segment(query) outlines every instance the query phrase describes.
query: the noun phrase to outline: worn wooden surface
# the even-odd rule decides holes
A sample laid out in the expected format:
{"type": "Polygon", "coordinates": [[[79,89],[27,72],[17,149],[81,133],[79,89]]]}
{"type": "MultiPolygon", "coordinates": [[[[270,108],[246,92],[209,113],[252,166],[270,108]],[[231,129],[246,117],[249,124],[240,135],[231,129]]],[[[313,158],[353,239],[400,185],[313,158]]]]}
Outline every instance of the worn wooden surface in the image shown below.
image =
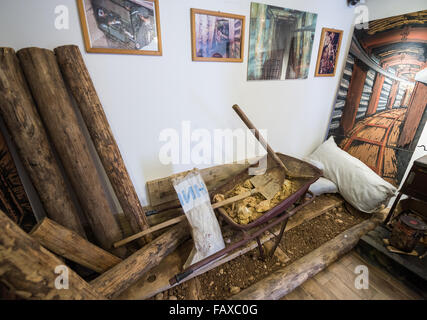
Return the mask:
{"type": "MultiPolygon", "coordinates": [[[[72,94],[76,101],[87,127],[103,166],[125,215],[129,222],[134,233],[136,233],[149,227],[145,214],[135,190],[119,149],[90,76],[78,47],[74,45],[68,45],[55,48],[55,52],[57,60],[65,81],[68,85],[72,94]]],[[[150,240],[151,236],[147,235],[145,239],[150,240]]]]}
{"type": "Polygon", "coordinates": [[[68,268],[69,285],[68,289],[56,289],[55,284],[55,280],[60,274],[55,274],[55,267],[63,265],[63,262],[33,239],[22,230],[3,213],[0,210],[0,281],[11,291],[21,297],[27,299],[63,299],[67,300],[82,299],[103,299],[103,296],[95,291],[90,285],[78,276],[75,272],[68,268]]]}
{"type": "MultiPolygon", "coordinates": [[[[192,240],[189,240],[163,260],[159,265],[148,272],[126,290],[121,293],[118,297],[120,299],[146,299],[151,297],[158,293],[170,288],[169,279],[178,273],[182,271],[182,267],[186,260],[191,250],[193,244],[192,240]]],[[[285,232],[330,210],[341,205],[343,202],[342,198],[338,196],[320,196],[315,200],[316,204],[310,204],[289,219],[285,232]],[[318,208],[313,211],[314,205],[318,208]]],[[[256,248],[258,243],[253,239],[245,246],[241,247],[212,263],[196,271],[183,281],[189,280],[225,263],[256,248]]],[[[233,243],[240,240],[241,234],[231,230],[227,226],[222,228],[224,240],[229,243],[233,243]]],[[[261,243],[269,245],[268,243],[273,237],[272,233],[266,232],[261,238],[261,243]]],[[[276,249],[279,260],[286,260],[286,255],[281,255],[280,248],[276,249]]],[[[272,230],[276,235],[279,232],[280,226],[272,230]]]]}
{"type": "Polygon", "coordinates": [[[77,210],[70,197],[64,179],[49,143],[48,138],[28,87],[14,50],[10,48],[0,48],[0,113],[15,143],[22,161],[41,200],[47,215],[52,219],[85,237],[85,233],[79,218],[77,210]]]}
{"type": "Polygon", "coordinates": [[[419,294],[415,292],[383,270],[378,268],[362,259],[354,250],[350,252],[313,277],[304,282],[304,283],[282,298],[282,300],[418,300],[423,298],[419,294]],[[366,289],[357,289],[354,285],[356,278],[360,274],[355,272],[356,266],[366,266],[369,271],[369,287],[366,289]]]}
{"type": "MultiPolygon", "coordinates": [[[[172,183],[172,179],[178,175],[176,174],[163,178],[146,182],[151,207],[157,210],[159,206],[167,204],[168,206],[175,205],[179,205],[178,198],[172,183]]],[[[244,163],[235,163],[220,165],[203,169],[198,169],[209,191],[210,190],[220,186],[233,176],[241,172],[249,167],[249,162],[245,161],[244,163]]],[[[259,158],[250,159],[251,162],[259,158]]]]}
{"type": "Polygon", "coordinates": [[[189,237],[189,231],[184,222],[173,227],[168,231],[145,246],[91,282],[92,287],[103,295],[109,298],[114,298],[130,286],[148,271],[160,263],[166,256],[172,252],[184,241],[189,237]]]}
{"type": "Polygon", "coordinates": [[[55,253],[90,269],[99,273],[103,273],[123,260],[102,249],[94,245],[74,232],[60,225],[54,221],[48,218],[44,218],[41,222],[37,224],[30,234],[34,238],[38,240],[43,246],[55,253]]]}
{"type": "MultiPolygon", "coordinates": [[[[89,151],[89,147],[82,129],[79,125],[78,119],[61,75],[54,53],[49,50],[32,47],[19,50],[17,54],[33,96],[37,104],[38,109],[52,141],[57,150],[74,190],[85,213],[92,230],[99,244],[106,250],[112,250],[112,244],[122,238],[121,231],[111,209],[97,169],[89,151]]],[[[125,256],[124,248],[114,249],[114,253],[120,256],[125,256]]]]}
{"type": "Polygon", "coordinates": [[[370,219],[365,221],[347,230],[290,265],[274,272],[262,280],[245,289],[236,295],[232,296],[231,299],[240,300],[259,300],[272,299],[276,300],[281,298],[318,273],[340,257],[351,250],[357,243],[361,237],[369,231],[374,229],[381,221],[376,214],[370,219]]]}

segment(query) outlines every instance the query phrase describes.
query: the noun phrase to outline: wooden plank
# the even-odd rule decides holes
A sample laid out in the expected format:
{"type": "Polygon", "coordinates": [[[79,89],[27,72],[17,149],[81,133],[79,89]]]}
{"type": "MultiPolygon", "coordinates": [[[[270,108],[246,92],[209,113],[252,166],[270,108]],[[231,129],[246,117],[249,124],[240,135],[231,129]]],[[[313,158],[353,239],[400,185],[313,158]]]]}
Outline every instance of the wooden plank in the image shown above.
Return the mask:
{"type": "Polygon", "coordinates": [[[36,239],[45,247],[55,253],[99,273],[103,273],[115,265],[121,262],[121,259],[102,249],[94,245],[80,236],[75,232],[64,227],[49,218],[44,218],[40,223],[39,222],[29,234],[36,239]]]}
{"type": "Polygon", "coordinates": [[[304,282],[301,286],[301,288],[316,300],[336,300],[337,298],[333,291],[326,287],[320,284],[316,279],[316,277],[314,277],[304,282]]]}
{"type": "MultiPolygon", "coordinates": [[[[211,190],[223,184],[231,177],[241,172],[249,167],[249,161],[253,162],[260,158],[256,158],[247,160],[243,163],[237,163],[225,164],[203,169],[198,169],[208,189],[211,190]]],[[[172,184],[172,179],[179,174],[175,174],[168,177],[149,181],[146,184],[151,206],[155,207],[168,202],[179,203],[177,196],[172,184]]]]}
{"type": "Polygon", "coordinates": [[[287,300],[314,300],[315,298],[308,293],[301,287],[297,287],[291,292],[282,299],[287,300]]]}
{"type": "Polygon", "coordinates": [[[168,255],[172,252],[184,241],[188,238],[189,234],[186,223],[183,222],[175,226],[165,233],[134,253],[123,261],[113,267],[91,282],[92,287],[98,292],[108,298],[114,298],[119,295],[152,268],[156,266],[168,255]]]}
{"type": "MultiPolygon", "coordinates": [[[[124,291],[118,298],[121,299],[146,299],[151,297],[158,293],[170,288],[169,279],[180,272],[192,245],[192,241],[188,241],[184,246],[171,254],[161,263],[132,285],[129,289],[124,291]]],[[[297,214],[290,218],[286,228],[286,232],[296,227],[306,221],[308,221],[336,207],[340,206],[343,202],[342,198],[334,195],[330,196],[323,195],[316,198],[316,204],[310,204],[303,208],[297,214]],[[319,209],[313,210],[314,205],[319,209]]],[[[185,281],[204,273],[256,248],[257,244],[255,240],[249,242],[246,246],[239,248],[216,261],[198,270],[188,277],[185,281]]],[[[240,233],[232,232],[230,228],[226,227],[223,230],[223,236],[227,243],[233,243],[240,239],[240,233]]],[[[261,243],[264,243],[272,239],[273,236],[269,231],[261,237],[261,243]]],[[[271,231],[278,234],[280,226],[271,231]]]]}

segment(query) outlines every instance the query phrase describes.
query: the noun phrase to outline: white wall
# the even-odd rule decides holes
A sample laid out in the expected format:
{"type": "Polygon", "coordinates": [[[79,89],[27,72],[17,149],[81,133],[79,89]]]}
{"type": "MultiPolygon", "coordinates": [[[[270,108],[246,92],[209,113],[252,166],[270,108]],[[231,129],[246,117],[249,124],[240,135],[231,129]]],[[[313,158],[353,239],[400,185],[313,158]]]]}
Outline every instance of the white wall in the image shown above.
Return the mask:
{"type": "MultiPolygon", "coordinates": [[[[162,144],[158,139],[160,131],[166,128],[180,129],[182,120],[190,120],[193,128],[220,129],[245,127],[230,107],[236,103],[240,105],[257,126],[268,130],[269,141],[276,150],[290,155],[303,156],[314,150],[324,138],[351,35],[354,15],[353,9],[346,7],[346,0],[271,0],[258,2],[317,13],[318,17],[308,80],[262,81],[246,81],[250,4],[250,0],[159,0],[163,51],[163,56],[159,57],[133,55],[85,54],[75,0],[2,0],[0,6],[0,45],[18,49],[30,46],[52,48],[67,44],[77,44],[81,50],[132,179],[142,202],[146,204],[145,182],[193,167],[192,165],[166,166],[159,163],[158,154],[162,144]],[[244,63],[191,62],[190,7],[246,15],[246,23],[244,63]],[[344,30],[344,36],[336,76],[329,78],[313,77],[322,26],[344,30]],[[57,5],[67,5],[70,13],[70,30],[56,30],[54,26],[54,10],[57,5]]],[[[382,17],[384,7],[388,10],[384,17],[425,8],[424,1],[372,1],[368,2],[372,19],[382,17]]],[[[425,131],[422,139],[427,140],[425,131]]]]}

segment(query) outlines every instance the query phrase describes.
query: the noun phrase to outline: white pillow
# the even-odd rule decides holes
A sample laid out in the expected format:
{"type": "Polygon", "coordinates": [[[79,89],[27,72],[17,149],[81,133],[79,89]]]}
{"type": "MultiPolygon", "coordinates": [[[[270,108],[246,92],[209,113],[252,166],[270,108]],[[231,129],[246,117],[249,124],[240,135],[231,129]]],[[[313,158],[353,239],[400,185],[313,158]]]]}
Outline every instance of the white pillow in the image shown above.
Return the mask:
{"type": "Polygon", "coordinates": [[[320,195],[326,193],[337,193],[338,189],[334,182],[323,177],[320,177],[317,181],[310,185],[309,190],[310,191],[315,195],[320,195]]]}
{"type": "Polygon", "coordinates": [[[342,197],[353,206],[361,211],[370,213],[379,209],[382,204],[386,204],[396,191],[395,187],[380,177],[366,165],[337,146],[332,136],[316,149],[308,158],[322,163],[324,167],[323,173],[326,178],[334,182],[337,186],[342,197]]]}

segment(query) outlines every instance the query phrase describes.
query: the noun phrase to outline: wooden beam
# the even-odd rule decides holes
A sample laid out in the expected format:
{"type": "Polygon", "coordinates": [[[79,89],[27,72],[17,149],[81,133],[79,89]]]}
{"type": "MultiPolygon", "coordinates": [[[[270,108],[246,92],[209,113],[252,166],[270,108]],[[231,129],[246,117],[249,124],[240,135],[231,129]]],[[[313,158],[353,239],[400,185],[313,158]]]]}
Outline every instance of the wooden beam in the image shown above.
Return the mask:
{"type": "Polygon", "coordinates": [[[368,107],[366,112],[366,116],[370,115],[375,114],[377,109],[381,93],[385,78],[383,74],[377,73],[376,76],[374,84],[372,89],[372,93],[369,102],[368,107]]]}
{"type": "Polygon", "coordinates": [[[421,82],[417,82],[413,90],[405,117],[403,122],[404,124],[399,137],[398,143],[398,147],[404,148],[412,142],[414,138],[419,125],[427,105],[427,85],[421,82]]]}
{"type": "MultiPolygon", "coordinates": [[[[72,104],[53,52],[49,50],[32,47],[19,50],[17,54],[41,116],[61,159],[65,169],[80,203],[87,217],[92,230],[99,244],[105,249],[110,251],[114,242],[122,238],[121,231],[114,217],[94,161],[89,151],[89,147],[72,104]]],[[[127,251],[123,248],[113,249],[116,255],[123,257],[127,251]]]]}
{"type": "MultiPolygon", "coordinates": [[[[101,103],[83,59],[78,47],[74,45],[68,45],[55,48],[55,52],[57,60],[65,81],[68,85],[76,101],[87,127],[103,166],[125,215],[129,222],[134,233],[147,229],[149,227],[146,216],[138,197],[111,129],[101,103]]],[[[151,241],[151,236],[147,235],[146,240],[151,241]]]]}
{"type": "Polygon", "coordinates": [[[343,113],[340,122],[340,127],[344,135],[346,135],[352,130],[354,126],[358,108],[360,103],[361,98],[367,74],[367,69],[363,63],[359,59],[355,58],[352,75],[349,86],[347,96],[343,110],[343,113]]]}
{"type": "Polygon", "coordinates": [[[406,29],[392,29],[388,31],[378,33],[373,35],[367,36],[365,38],[361,39],[361,43],[365,49],[371,50],[374,48],[392,44],[395,43],[414,42],[423,43],[427,43],[427,36],[426,38],[427,31],[427,27],[417,27],[413,28],[409,27],[406,29]]]}
{"type": "MultiPolygon", "coordinates": [[[[126,290],[121,293],[117,298],[126,300],[147,299],[159,293],[172,287],[169,283],[169,279],[181,271],[183,266],[193,245],[192,240],[189,240],[162,261],[159,265],[148,272],[126,290]]],[[[305,222],[313,219],[332,209],[344,204],[342,198],[334,195],[330,196],[323,195],[316,198],[315,203],[308,205],[299,212],[290,218],[286,228],[286,232],[305,222]],[[317,210],[312,209],[316,203],[317,210]]],[[[258,243],[252,239],[247,245],[237,249],[216,261],[196,271],[183,281],[184,282],[215,268],[244,254],[256,248],[258,243]]],[[[226,242],[233,243],[239,240],[240,234],[226,226],[223,230],[223,236],[226,242]]],[[[272,233],[268,232],[261,237],[261,243],[266,243],[274,237],[272,233]]],[[[279,226],[271,232],[278,234],[280,227],[279,226]]]]}
{"type": "Polygon", "coordinates": [[[64,178],[49,143],[47,134],[44,128],[23,74],[14,50],[10,48],[0,48],[0,113],[14,141],[21,159],[39,196],[47,215],[52,219],[85,237],[85,233],[79,218],[78,212],[70,197],[64,178]]]}
{"type": "Polygon", "coordinates": [[[395,80],[393,80],[393,81],[389,95],[388,99],[387,108],[388,109],[392,109],[394,104],[399,87],[399,82],[395,80]]]}
{"type": "Polygon", "coordinates": [[[168,231],[145,246],[91,282],[91,284],[96,291],[109,298],[114,298],[131,285],[147,272],[158,264],[168,255],[173,251],[185,240],[189,237],[189,231],[185,221],[180,224],[173,227],[168,231]]]}
{"type": "Polygon", "coordinates": [[[72,270],[68,267],[68,289],[57,289],[54,285],[59,274],[54,273],[57,267],[65,264],[53,254],[41,246],[37,241],[33,239],[22,230],[14,223],[0,210],[0,281],[12,292],[25,299],[47,299],[80,300],[105,299],[102,295],[98,293],[72,270]]]}
{"type": "Polygon", "coordinates": [[[308,279],[314,276],[340,257],[352,249],[363,235],[372,230],[382,221],[376,214],[370,219],[365,221],[345,231],[339,235],[285,268],[280,269],[274,272],[262,280],[245,289],[236,295],[233,296],[229,299],[236,300],[277,300],[284,296],[296,288],[308,279]]]}
{"type": "Polygon", "coordinates": [[[76,233],[47,218],[45,218],[36,225],[30,233],[31,236],[36,239],[45,247],[55,253],[90,269],[99,273],[103,273],[115,265],[121,262],[121,259],[87,241],[76,233]]]}

